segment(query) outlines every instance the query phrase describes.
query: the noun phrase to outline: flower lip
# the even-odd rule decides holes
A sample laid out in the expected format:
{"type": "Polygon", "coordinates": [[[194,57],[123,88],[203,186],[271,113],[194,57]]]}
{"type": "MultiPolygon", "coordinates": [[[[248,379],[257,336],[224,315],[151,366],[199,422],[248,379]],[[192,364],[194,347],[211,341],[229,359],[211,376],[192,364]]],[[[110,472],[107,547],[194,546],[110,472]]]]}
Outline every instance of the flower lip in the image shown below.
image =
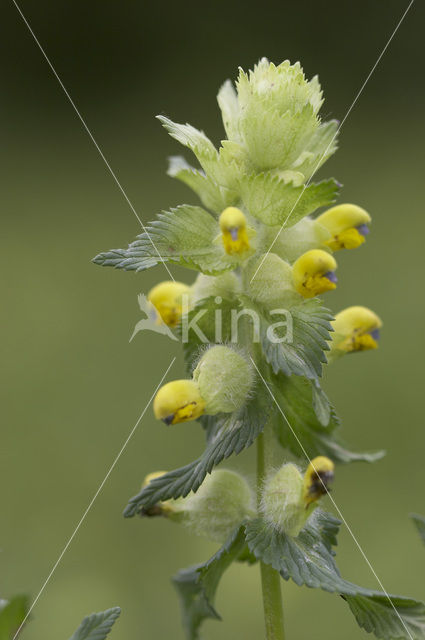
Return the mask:
{"type": "Polygon", "coordinates": [[[376,341],[378,341],[380,338],[380,329],[378,328],[375,329],[369,332],[371,337],[376,341]]]}
{"type": "Polygon", "coordinates": [[[359,233],[363,236],[365,236],[369,234],[370,232],[369,226],[366,224],[362,224],[355,227],[359,233]]]}
{"type": "Polygon", "coordinates": [[[328,279],[329,281],[333,283],[337,283],[338,281],[338,279],[334,271],[329,271],[324,274],[324,277],[328,279]]]}
{"type": "Polygon", "coordinates": [[[334,474],[333,470],[317,470],[314,474],[311,484],[308,491],[309,495],[324,495],[330,491],[329,484],[334,480],[334,474]]]}

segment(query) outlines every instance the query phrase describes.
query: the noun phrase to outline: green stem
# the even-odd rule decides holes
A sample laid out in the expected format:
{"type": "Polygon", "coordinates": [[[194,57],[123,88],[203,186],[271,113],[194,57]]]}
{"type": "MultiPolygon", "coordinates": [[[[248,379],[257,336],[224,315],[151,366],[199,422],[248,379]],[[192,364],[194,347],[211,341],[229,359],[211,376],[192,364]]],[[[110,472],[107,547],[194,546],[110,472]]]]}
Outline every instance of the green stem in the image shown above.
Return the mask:
{"type": "MultiPolygon", "coordinates": [[[[285,640],[284,627],[284,620],[281,593],[280,577],[279,573],[270,566],[262,562],[260,563],[264,614],[266,633],[266,640],[285,640]]],[[[259,507],[264,479],[266,470],[272,461],[273,435],[269,426],[267,424],[264,432],[257,438],[257,502],[259,507]]]]}

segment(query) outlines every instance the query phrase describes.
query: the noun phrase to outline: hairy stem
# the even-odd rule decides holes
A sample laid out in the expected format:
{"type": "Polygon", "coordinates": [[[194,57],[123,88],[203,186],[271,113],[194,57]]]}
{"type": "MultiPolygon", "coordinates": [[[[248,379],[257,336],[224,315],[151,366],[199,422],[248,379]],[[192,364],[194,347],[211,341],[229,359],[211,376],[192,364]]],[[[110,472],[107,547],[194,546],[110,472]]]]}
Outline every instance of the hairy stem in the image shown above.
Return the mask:
{"type": "MultiPolygon", "coordinates": [[[[284,620],[281,593],[280,577],[279,573],[270,566],[262,562],[260,563],[264,614],[266,633],[266,640],[284,640],[285,636],[284,631],[284,620]]],[[[266,470],[272,461],[273,434],[269,425],[266,425],[264,432],[257,438],[257,501],[258,507],[261,499],[261,493],[266,470]]]]}

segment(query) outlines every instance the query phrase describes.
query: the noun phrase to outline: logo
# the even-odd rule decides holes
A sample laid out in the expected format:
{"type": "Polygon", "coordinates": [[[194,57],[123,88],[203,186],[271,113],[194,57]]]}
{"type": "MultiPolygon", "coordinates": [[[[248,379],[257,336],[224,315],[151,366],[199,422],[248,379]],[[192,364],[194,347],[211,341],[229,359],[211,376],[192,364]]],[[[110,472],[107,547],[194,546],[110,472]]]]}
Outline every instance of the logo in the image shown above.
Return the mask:
{"type": "Polygon", "coordinates": [[[293,341],[293,318],[291,313],[286,309],[281,308],[268,311],[270,320],[266,322],[254,309],[231,308],[226,314],[226,318],[224,322],[222,310],[219,305],[224,301],[219,295],[213,300],[218,307],[213,310],[205,308],[195,308],[191,305],[190,296],[183,294],[182,299],[179,337],[163,322],[159,311],[152,302],[150,302],[144,294],[138,294],[138,303],[141,311],[147,316],[136,324],[130,339],[130,343],[138,332],[147,330],[164,335],[174,341],[180,341],[184,344],[189,342],[189,332],[194,332],[201,343],[207,344],[211,342],[199,325],[200,321],[208,318],[209,333],[214,333],[214,342],[219,343],[223,341],[223,335],[227,336],[226,342],[238,344],[241,325],[244,324],[244,331],[246,331],[246,322],[252,329],[252,343],[259,343],[264,340],[274,344],[286,343],[290,345],[293,341]],[[224,325],[226,321],[226,332],[224,325]]]}

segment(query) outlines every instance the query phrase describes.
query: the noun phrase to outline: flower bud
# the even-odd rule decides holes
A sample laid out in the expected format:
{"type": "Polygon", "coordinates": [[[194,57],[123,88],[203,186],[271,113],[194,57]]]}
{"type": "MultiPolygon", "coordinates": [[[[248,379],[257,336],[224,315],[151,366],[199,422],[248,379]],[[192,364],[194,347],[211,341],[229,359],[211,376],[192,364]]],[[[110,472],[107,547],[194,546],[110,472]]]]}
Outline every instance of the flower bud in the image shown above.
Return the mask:
{"type": "Polygon", "coordinates": [[[333,323],[334,332],[332,340],[331,351],[333,353],[338,352],[343,353],[373,349],[378,348],[379,331],[382,326],[382,321],[375,313],[366,307],[358,306],[353,306],[345,309],[337,314],[333,323]]]}
{"type": "Polygon", "coordinates": [[[221,214],[219,220],[220,227],[222,234],[222,240],[225,251],[229,254],[243,254],[250,248],[250,244],[247,229],[246,218],[243,212],[239,209],[235,207],[227,207],[221,214]]]}
{"type": "Polygon", "coordinates": [[[205,414],[214,415],[221,412],[228,413],[235,411],[243,405],[252,387],[253,381],[253,372],[251,364],[240,354],[227,346],[217,345],[208,349],[201,358],[193,374],[193,380],[198,386],[199,392],[205,403],[205,414]]]}
{"type": "Polygon", "coordinates": [[[157,324],[161,324],[162,322],[170,327],[175,327],[179,323],[182,312],[182,295],[189,295],[190,289],[186,284],[180,282],[170,281],[164,281],[150,290],[147,296],[149,302],[153,305],[157,324]]]}
{"type": "Polygon", "coordinates": [[[213,470],[211,475],[207,476],[203,483],[196,493],[190,495],[181,501],[183,513],[182,520],[186,527],[197,535],[205,536],[214,541],[224,542],[235,528],[245,518],[253,515],[253,506],[254,500],[252,492],[246,480],[237,473],[231,470],[213,470]]]}
{"type": "Polygon", "coordinates": [[[275,168],[293,173],[310,173],[312,165],[325,161],[319,156],[329,156],[335,149],[327,142],[326,147],[315,136],[320,126],[320,121],[317,115],[323,100],[320,86],[317,76],[308,82],[299,63],[292,65],[288,60],[277,66],[263,58],[248,75],[241,69],[236,85],[237,94],[230,83],[226,83],[219,92],[218,99],[228,137],[248,152],[251,165],[261,172],[275,168]]]}
{"type": "Polygon", "coordinates": [[[194,420],[201,416],[204,412],[205,406],[205,402],[200,393],[199,388],[197,383],[191,380],[177,380],[166,384],[160,388],[155,397],[153,405],[154,413],[156,418],[162,420],[167,425],[194,420]]]}
{"type": "Polygon", "coordinates": [[[330,209],[319,216],[315,221],[328,230],[332,237],[325,244],[333,251],[345,248],[350,249],[356,248],[362,244],[365,240],[365,236],[369,233],[369,225],[371,221],[370,215],[362,208],[352,204],[341,204],[330,209]]]}
{"type": "Polygon", "coordinates": [[[293,275],[294,285],[297,291],[305,298],[311,298],[325,292],[336,288],[337,279],[335,275],[335,270],[337,267],[337,263],[331,254],[319,249],[315,249],[306,252],[296,260],[293,266],[293,275]]]}

